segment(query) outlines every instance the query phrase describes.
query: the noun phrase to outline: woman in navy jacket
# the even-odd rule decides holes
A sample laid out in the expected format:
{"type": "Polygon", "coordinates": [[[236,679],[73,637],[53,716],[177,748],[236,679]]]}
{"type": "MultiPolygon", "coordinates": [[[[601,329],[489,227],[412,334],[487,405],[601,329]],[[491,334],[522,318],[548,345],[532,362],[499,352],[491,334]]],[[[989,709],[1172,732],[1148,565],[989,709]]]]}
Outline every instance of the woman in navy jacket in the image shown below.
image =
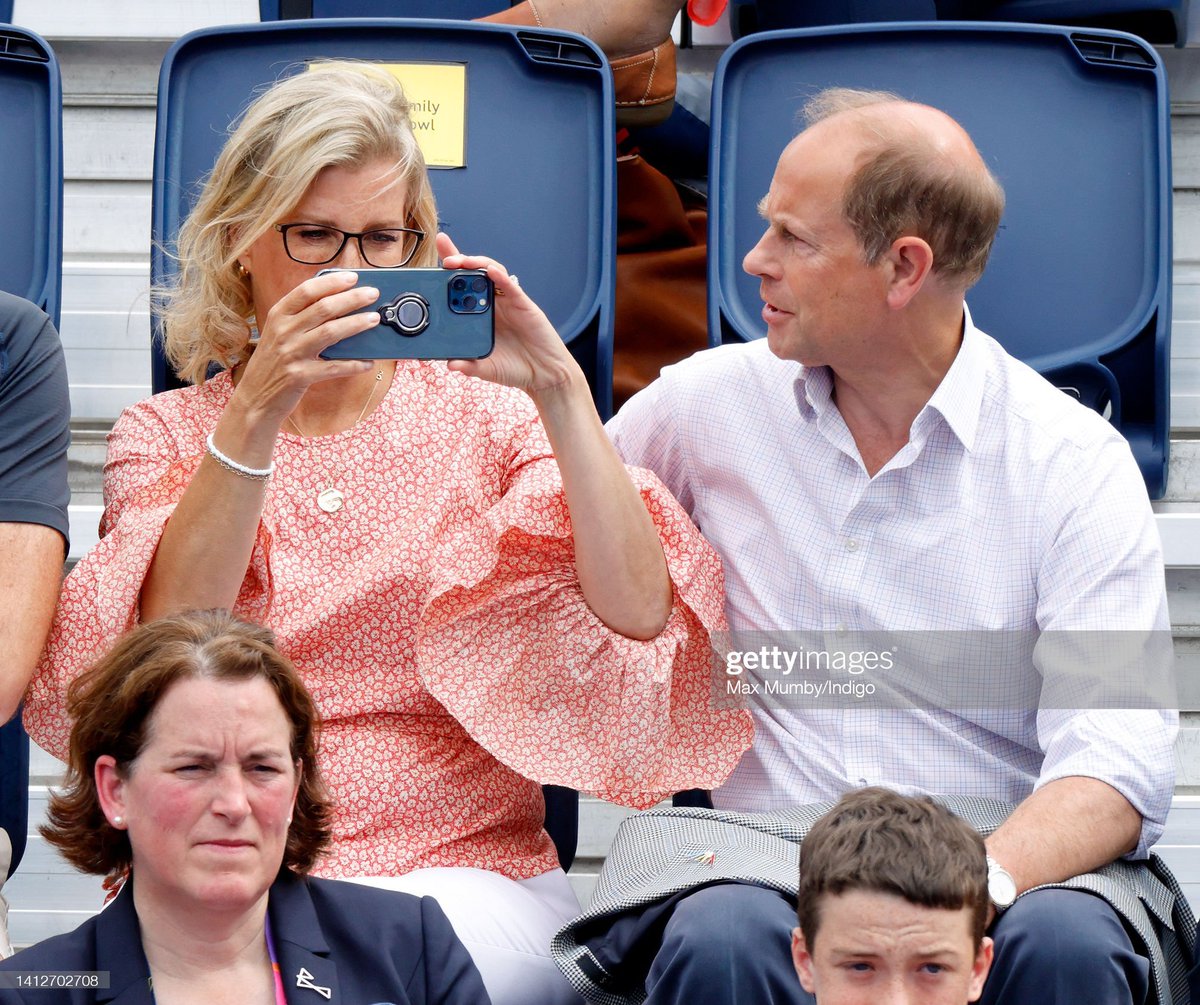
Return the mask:
{"type": "Polygon", "coordinates": [[[486,1005],[488,999],[477,970],[435,901],[341,882],[305,878],[328,838],[329,805],[316,769],[316,711],[289,661],[275,650],[270,633],[218,611],[176,616],[136,628],[71,688],[70,711],[74,718],[67,786],[52,799],[44,834],[77,867],[124,884],[111,906],[70,933],[47,940],[0,963],[0,1002],[186,1005],[190,1002],[277,1005],[368,1005],[486,1005]]]}

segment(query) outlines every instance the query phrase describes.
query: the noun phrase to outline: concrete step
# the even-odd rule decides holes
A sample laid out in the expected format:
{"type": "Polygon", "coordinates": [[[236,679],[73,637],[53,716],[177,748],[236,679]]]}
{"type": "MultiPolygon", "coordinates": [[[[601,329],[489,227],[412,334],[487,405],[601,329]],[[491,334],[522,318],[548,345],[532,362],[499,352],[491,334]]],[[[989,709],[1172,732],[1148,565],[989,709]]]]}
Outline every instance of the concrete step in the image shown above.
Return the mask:
{"type": "Polygon", "coordinates": [[[107,437],[112,425],[111,421],[80,419],[71,422],[71,442],[68,452],[68,478],[71,491],[72,506],[102,506],[102,479],[107,447],[107,437]]]}

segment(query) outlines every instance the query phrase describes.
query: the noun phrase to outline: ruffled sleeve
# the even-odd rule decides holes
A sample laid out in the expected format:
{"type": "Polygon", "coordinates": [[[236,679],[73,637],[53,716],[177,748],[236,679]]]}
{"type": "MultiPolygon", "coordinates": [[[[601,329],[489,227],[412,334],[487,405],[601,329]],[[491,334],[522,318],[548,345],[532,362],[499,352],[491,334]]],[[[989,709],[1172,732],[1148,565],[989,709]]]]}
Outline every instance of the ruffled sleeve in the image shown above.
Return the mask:
{"type": "MultiPolygon", "coordinates": [[[[105,509],[100,526],[101,539],[65,579],[47,645],[25,697],[24,725],[35,742],[60,758],[66,758],[71,722],[65,711],[68,685],[139,621],[140,592],[164,529],[201,460],[207,428],[196,428],[196,417],[175,416],[174,404],[152,399],[125,410],[111,432],[104,474],[105,509]]],[[[265,556],[269,543],[262,528],[239,600],[238,611],[244,617],[260,620],[265,612],[269,588],[265,556]]],[[[196,388],[173,393],[195,396],[196,388]]]]}
{"type": "Polygon", "coordinates": [[[515,770],[539,782],[564,785],[639,808],[648,807],[676,790],[716,786],[728,775],[753,737],[748,712],[713,708],[709,632],[723,629],[723,581],[719,558],[652,472],[630,469],[660,535],[676,597],[668,622],[660,634],[647,642],[626,638],[606,627],[586,604],[575,572],[570,520],[556,463],[546,457],[523,465],[498,503],[440,544],[433,561],[432,590],[419,622],[417,666],[427,688],[487,751],[515,770]]]}

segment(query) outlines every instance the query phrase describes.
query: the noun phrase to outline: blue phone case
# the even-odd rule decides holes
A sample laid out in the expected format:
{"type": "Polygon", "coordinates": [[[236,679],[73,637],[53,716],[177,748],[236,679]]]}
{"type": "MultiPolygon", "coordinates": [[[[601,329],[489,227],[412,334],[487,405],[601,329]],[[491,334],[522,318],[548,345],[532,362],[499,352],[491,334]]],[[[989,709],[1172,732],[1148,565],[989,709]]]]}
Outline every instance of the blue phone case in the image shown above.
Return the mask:
{"type": "Polygon", "coordinates": [[[493,286],[482,270],[462,270],[397,268],[393,269],[325,270],[321,273],[336,271],[356,271],[359,277],[359,285],[373,285],[380,291],[380,298],[357,313],[378,310],[382,319],[380,325],[328,347],[320,355],[326,359],[474,359],[488,357],[494,346],[493,286]]]}

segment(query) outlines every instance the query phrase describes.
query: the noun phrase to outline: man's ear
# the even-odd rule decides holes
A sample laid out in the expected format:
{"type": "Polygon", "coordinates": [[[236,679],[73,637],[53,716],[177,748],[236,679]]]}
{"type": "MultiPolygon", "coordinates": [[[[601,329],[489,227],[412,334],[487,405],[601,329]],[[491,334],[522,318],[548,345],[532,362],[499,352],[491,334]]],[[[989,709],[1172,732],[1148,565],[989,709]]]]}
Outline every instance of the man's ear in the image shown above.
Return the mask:
{"type": "Polygon", "coordinates": [[[977,1001],[981,995],[993,958],[993,940],[988,937],[984,937],[981,942],[972,967],[968,1001],[973,1002],[977,1001]]]}
{"type": "Polygon", "coordinates": [[[802,986],[809,994],[815,994],[816,986],[813,977],[812,958],[807,946],[805,938],[801,929],[797,927],[792,930],[791,948],[793,963],[802,986]]]}
{"type": "Polygon", "coordinates": [[[889,267],[887,295],[888,306],[894,310],[904,308],[922,288],[930,275],[933,267],[933,253],[929,244],[923,239],[914,235],[906,235],[896,239],[884,256],[889,267]]]}

